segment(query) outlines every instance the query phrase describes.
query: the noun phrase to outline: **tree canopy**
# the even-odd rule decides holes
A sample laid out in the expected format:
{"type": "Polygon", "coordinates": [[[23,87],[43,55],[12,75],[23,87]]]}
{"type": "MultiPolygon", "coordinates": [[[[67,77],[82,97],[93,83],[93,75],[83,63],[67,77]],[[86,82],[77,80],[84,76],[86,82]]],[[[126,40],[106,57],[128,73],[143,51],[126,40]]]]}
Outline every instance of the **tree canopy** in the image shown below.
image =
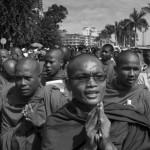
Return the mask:
{"type": "Polygon", "coordinates": [[[0,8],[1,6],[0,13],[0,28],[1,30],[0,35],[1,39],[3,37],[17,46],[29,45],[34,42],[41,42],[41,44],[51,47],[57,44],[61,44],[58,32],[59,27],[59,23],[61,23],[68,13],[67,9],[63,6],[62,5],[58,6],[55,4],[48,8],[48,11],[44,12],[43,18],[39,17],[39,13],[38,13],[33,10],[33,6],[35,2],[35,0],[1,0],[0,3],[0,8]]]}

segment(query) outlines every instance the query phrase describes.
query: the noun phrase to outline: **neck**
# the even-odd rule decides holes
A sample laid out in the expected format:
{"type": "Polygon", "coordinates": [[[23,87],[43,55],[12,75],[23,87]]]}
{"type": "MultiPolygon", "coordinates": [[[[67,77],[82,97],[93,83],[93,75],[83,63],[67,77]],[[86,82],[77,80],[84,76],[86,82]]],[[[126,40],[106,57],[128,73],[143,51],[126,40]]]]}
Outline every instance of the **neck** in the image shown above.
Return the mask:
{"type": "Polygon", "coordinates": [[[133,88],[136,84],[135,82],[135,84],[131,86],[127,86],[121,82],[117,77],[115,83],[115,84],[117,88],[117,89],[122,90],[129,90],[133,88]]]}

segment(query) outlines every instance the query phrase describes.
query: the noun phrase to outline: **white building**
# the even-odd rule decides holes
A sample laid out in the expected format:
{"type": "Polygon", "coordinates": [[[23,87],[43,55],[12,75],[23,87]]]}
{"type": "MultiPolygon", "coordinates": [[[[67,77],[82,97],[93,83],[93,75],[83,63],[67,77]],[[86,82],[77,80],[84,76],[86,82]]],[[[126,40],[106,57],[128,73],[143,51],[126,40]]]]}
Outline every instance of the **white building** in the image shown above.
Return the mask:
{"type": "Polygon", "coordinates": [[[91,45],[89,46],[95,45],[95,41],[94,41],[97,36],[99,35],[100,31],[99,31],[94,27],[84,27],[82,30],[82,35],[85,36],[85,43],[83,43],[87,46],[88,46],[91,45]]]}

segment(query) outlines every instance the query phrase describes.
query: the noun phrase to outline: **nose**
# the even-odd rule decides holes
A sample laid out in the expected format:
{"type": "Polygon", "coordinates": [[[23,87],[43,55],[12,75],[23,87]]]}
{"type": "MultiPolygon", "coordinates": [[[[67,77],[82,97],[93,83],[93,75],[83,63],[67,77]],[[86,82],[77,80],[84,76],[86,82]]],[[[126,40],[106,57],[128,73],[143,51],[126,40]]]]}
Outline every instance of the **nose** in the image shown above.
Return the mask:
{"type": "Polygon", "coordinates": [[[88,83],[87,81],[87,86],[90,87],[96,87],[97,85],[97,84],[92,76],[91,78],[90,76],[88,83]]]}
{"type": "Polygon", "coordinates": [[[23,85],[26,85],[25,79],[23,77],[20,82],[22,86],[23,85]]]}
{"type": "Polygon", "coordinates": [[[134,72],[135,71],[131,70],[130,69],[129,76],[134,76],[134,72]]]}
{"type": "Polygon", "coordinates": [[[50,68],[49,67],[52,65],[50,63],[46,63],[46,67],[50,68]]]}

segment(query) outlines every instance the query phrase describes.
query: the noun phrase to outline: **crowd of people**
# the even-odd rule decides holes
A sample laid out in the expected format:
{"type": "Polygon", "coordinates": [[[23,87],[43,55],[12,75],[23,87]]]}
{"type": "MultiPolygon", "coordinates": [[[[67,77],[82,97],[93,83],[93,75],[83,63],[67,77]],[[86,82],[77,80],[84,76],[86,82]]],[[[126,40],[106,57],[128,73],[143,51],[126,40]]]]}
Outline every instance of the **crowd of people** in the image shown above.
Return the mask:
{"type": "Polygon", "coordinates": [[[90,48],[89,49],[84,46],[80,46],[76,48],[72,48],[63,46],[47,50],[43,49],[24,51],[17,47],[13,48],[9,51],[5,49],[0,49],[0,138],[0,149],[3,150],[150,150],[150,49],[144,50],[131,49],[122,51],[116,49],[110,44],[105,44],[101,49],[96,47],[90,48]]]}

